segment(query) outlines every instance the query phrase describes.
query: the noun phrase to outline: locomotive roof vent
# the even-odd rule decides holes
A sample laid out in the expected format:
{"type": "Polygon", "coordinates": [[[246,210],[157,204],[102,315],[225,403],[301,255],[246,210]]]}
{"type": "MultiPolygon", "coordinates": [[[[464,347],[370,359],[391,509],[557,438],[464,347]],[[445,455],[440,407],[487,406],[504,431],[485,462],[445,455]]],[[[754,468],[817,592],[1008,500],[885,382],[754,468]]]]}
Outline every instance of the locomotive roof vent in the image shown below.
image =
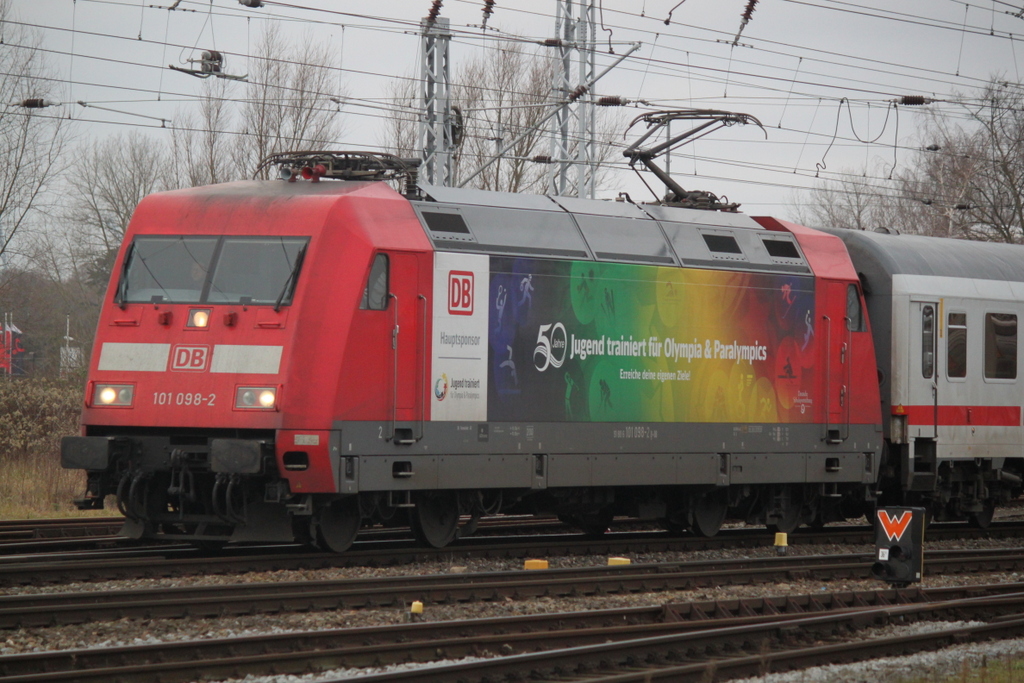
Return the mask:
{"type": "Polygon", "coordinates": [[[770,258],[773,263],[787,264],[794,263],[803,263],[803,259],[799,250],[795,242],[791,239],[773,237],[762,237],[762,242],[770,258]]]}
{"type": "Polygon", "coordinates": [[[732,261],[744,261],[748,260],[734,235],[720,232],[708,232],[701,230],[701,236],[705,244],[710,252],[713,259],[727,260],[732,261]]]}

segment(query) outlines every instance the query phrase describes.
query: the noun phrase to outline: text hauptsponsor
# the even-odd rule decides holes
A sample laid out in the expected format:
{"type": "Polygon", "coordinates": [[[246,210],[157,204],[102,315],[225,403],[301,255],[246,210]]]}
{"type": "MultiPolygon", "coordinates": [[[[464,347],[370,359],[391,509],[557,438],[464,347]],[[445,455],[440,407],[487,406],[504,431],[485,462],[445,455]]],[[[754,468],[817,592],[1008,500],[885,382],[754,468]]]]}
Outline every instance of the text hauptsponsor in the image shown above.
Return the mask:
{"type": "Polygon", "coordinates": [[[453,347],[479,346],[482,338],[478,335],[450,334],[443,331],[439,333],[439,341],[441,345],[453,347]]]}

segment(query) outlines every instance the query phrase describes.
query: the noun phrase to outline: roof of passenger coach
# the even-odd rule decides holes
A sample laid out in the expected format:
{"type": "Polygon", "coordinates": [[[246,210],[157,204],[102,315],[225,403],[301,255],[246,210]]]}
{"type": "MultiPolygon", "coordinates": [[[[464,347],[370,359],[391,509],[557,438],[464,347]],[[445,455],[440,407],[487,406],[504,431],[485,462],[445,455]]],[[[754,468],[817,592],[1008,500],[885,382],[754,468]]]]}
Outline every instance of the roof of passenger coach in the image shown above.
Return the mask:
{"type": "Polygon", "coordinates": [[[902,274],[1024,282],[1024,246],[992,242],[981,242],[911,235],[905,235],[830,228],[822,231],[838,236],[846,243],[858,271],[879,270],[889,275],[902,274]]]}

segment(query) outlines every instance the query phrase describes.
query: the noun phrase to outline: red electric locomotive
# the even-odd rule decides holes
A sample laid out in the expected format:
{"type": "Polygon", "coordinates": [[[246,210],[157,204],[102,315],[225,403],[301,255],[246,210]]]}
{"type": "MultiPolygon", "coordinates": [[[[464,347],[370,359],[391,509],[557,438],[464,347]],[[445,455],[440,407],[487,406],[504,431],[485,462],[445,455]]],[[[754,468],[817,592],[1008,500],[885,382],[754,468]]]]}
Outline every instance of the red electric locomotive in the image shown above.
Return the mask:
{"type": "Polygon", "coordinates": [[[79,436],[64,439],[61,463],[89,475],[81,507],[98,507],[115,494],[130,536],[205,541],[311,541],[341,552],[364,525],[409,520],[420,539],[439,548],[457,538],[461,519],[509,511],[556,514],[579,528],[599,534],[615,514],[662,521],[668,527],[713,535],[728,515],[783,530],[860,514],[875,501],[884,443],[875,353],[858,275],[840,238],[773,219],[662,206],[414,186],[406,162],[383,155],[313,153],[275,157],[282,180],[240,182],[155,194],[138,206],[115,265],[98,326],[79,436]]]}

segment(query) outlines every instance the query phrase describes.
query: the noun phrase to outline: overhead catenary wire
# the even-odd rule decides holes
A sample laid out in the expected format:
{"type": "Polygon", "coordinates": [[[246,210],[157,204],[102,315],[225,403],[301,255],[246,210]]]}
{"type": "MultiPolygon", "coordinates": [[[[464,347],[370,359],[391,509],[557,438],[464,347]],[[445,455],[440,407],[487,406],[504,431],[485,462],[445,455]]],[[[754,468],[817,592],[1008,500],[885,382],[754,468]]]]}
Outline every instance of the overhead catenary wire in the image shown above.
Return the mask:
{"type": "MultiPolygon", "coordinates": [[[[784,79],[781,79],[777,82],[784,83],[784,87],[771,85],[770,81],[765,81],[762,77],[765,72],[747,69],[736,69],[732,70],[726,69],[717,72],[701,69],[706,66],[701,63],[697,63],[694,67],[694,71],[699,71],[711,81],[713,81],[717,78],[723,81],[727,78],[734,78],[734,83],[742,83],[743,87],[748,88],[752,87],[761,92],[770,92],[774,91],[784,95],[786,108],[798,108],[806,103],[814,102],[815,95],[819,93],[816,89],[823,86],[830,87],[828,83],[820,83],[818,78],[814,76],[807,76],[803,78],[797,78],[802,74],[809,74],[815,70],[810,69],[806,72],[789,70],[784,79]],[[767,83],[769,87],[762,87],[767,83]],[[743,71],[748,72],[744,76],[743,71]]],[[[655,59],[645,60],[641,66],[639,59],[635,60],[635,67],[641,67],[646,71],[653,75],[668,75],[674,73],[678,74],[685,69],[689,69],[689,63],[684,64],[682,59],[655,59]]],[[[675,36],[668,36],[664,42],[659,44],[654,52],[661,52],[657,56],[662,56],[678,50],[675,36]]],[[[275,4],[274,10],[280,10],[285,7],[295,7],[294,12],[303,12],[307,14],[319,13],[318,8],[302,7],[296,4],[289,5],[288,3],[272,3],[275,4]]],[[[609,19],[613,16],[640,16],[640,14],[635,13],[624,12],[620,9],[608,7],[609,15],[609,19]]],[[[870,101],[870,95],[891,95],[894,94],[891,90],[880,89],[880,92],[864,92],[861,97],[866,97],[865,101],[870,101]]],[[[790,54],[795,56],[799,63],[803,63],[803,59],[807,52],[797,46],[797,49],[790,52],[790,54]]],[[[380,106],[378,111],[385,112],[387,109],[387,105],[379,101],[374,104],[370,104],[370,98],[361,98],[365,100],[367,108],[372,108],[372,106],[380,106]]],[[[943,117],[950,116],[955,117],[959,115],[954,114],[951,109],[946,108],[938,114],[943,117]]],[[[472,37],[466,32],[457,40],[466,42],[466,44],[470,44],[472,37]]],[[[949,77],[949,74],[940,70],[935,70],[936,77],[940,79],[949,77]]],[[[388,30],[392,32],[398,32],[402,30],[392,23],[388,30]]],[[[953,83],[963,83],[968,82],[962,79],[953,80],[949,79],[948,82],[953,83]]],[[[606,25],[610,27],[616,26],[622,22],[616,24],[612,18],[606,25]]],[[[817,138],[819,134],[817,131],[813,131],[807,130],[808,134],[813,133],[812,138],[817,138]]],[[[390,17],[374,17],[374,20],[380,19],[387,23],[390,17]]],[[[411,108],[407,114],[412,117],[417,113],[411,108]]],[[[848,101],[848,106],[852,105],[855,109],[858,102],[848,101]]],[[[370,69],[363,72],[369,76],[375,76],[370,69]]],[[[361,108],[362,104],[353,101],[354,108],[361,108]]],[[[837,101],[839,98],[830,98],[826,97],[824,101],[837,101]]],[[[473,0],[478,12],[479,10],[479,0],[473,0]]],[[[674,22],[673,25],[674,30],[678,27],[685,26],[674,22]]],[[[701,59],[712,55],[702,54],[697,57],[701,59]]],[[[97,1],[95,0],[78,0],[84,3],[97,1]]],[[[766,45],[765,41],[754,41],[761,45],[766,45]]],[[[342,74],[349,73],[346,69],[337,73],[342,74]]],[[[188,95],[184,92],[182,99],[187,100],[188,95]]],[[[505,11],[512,11],[503,6],[503,17],[505,11]]],[[[203,3],[213,11],[212,6],[207,3],[203,3]]],[[[687,57],[686,61],[689,62],[689,51],[686,52],[687,57]]],[[[781,128],[781,118],[779,124],[779,130],[788,130],[781,128]]],[[[387,75],[377,74],[376,77],[382,77],[387,75]]],[[[273,18],[290,18],[288,17],[278,16],[273,18]]],[[[347,17],[353,20],[362,20],[352,17],[347,17]]],[[[184,5],[193,4],[198,4],[185,2],[184,5]]],[[[1013,46],[1015,40],[1011,40],[1011,46],[1013,46]]],[[[357,15],[360,16],[371,16],[367,14],[357,15]]],[[[698,76],[696,83],[703,76],[698,76]]],[[[107,3],[110,4],[126,4],[124,3],[107,3]]],[[[815,54],[823,54],[816,50],[815,54]]],[[[736,62],[738,66],[740,62],[737,58],[736,62]]],[[[70,77],[67,82],[74,81],[70,77]]],[[[349,101],[346,97],[345,101],[347,105],[349,101]]],[[[763,48],[754,48],[763,51],[763,48]]],[[[936,85],[939,86],[939,81],[936,81],[936,85]]],[[[805,131],[800,130],[800,135],[805,131]]],[[[630,69],[624,64],[624,68],[630,69]]],[[[132,6],[137,9],[133,2],[132,6]]],[[[850,81],[839,81],[848,83],[850,81]]],[[[366,29],[369,30],[379,30],[377,29],[366,29]]],[[[987,32],[989,27],[985,27],[987,32]]],[[[879,72],[884,71],[879,68],[879,72]]],[[[851,111],[850,116],[854,116],[851,111]]],[[[456,3],[460,0],[454,0],[456,3]]],[[[477,40],[474,44],[478,44],[477,40]]]]}

